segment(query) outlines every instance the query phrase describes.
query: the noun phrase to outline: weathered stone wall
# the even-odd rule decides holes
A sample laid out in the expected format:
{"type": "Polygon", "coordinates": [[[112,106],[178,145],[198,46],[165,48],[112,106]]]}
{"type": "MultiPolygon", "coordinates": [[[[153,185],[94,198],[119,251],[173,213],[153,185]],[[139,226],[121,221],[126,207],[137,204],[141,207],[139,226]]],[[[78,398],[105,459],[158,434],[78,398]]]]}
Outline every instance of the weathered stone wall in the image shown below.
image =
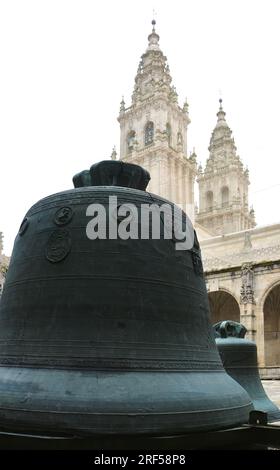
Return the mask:
{"type": "MultiPolygon", "coordinates": [[[[280,295],[276,287],[280,285],[280,223],[265,227],[200,241],[208,292],[225,292],[231,295],[239,305],[240,320],[246,327],[248,331],[247,337],[256,341],[258,349],[258,358],[263,377],[280,377],[280,295]]],[[[224,313],[225,319],[229,319],[227,310],[224,313]]]]}

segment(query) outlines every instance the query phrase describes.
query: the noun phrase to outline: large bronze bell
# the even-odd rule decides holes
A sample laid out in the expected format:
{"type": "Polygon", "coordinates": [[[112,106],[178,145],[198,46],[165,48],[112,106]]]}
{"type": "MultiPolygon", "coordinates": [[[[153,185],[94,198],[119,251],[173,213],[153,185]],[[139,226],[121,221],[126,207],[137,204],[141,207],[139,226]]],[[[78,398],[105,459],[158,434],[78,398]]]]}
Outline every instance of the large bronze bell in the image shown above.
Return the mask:
{"type": "Polygon", "coordinates": [[[118,205],[134,203],[140,211],[140,204],[167,204],[166,200],[144,191],[149,179],[149,174],[139,167],[118,162],[104,162],[74,177],[75,188],[42,199],[29,210],[21,225],[15,243],[0,306],[0,385],[1,427],[12,432],[23,430],[30,432],[69,433],[77,435],[124,434],[169,434],[225,428],[247,422],[252,405],[247,393],[224,371],[215,343],[209,320],[209,310],[198,241],[189,250],[176,250],[174,236],[166,240],[161,232],[159,239],[104,238],[90,239],[87,235],[87,226],[93,215],[88,213],[88,208],[93,202],[105,207],[107,216],[116,218],[119,225],[124,218],[116,210],[108,213],[109,196],[117,197],[118,205]]]}
{"type": "Polygon", "coordinates": [[[238,323],[233,321],[223,321],[212,325],[217,334],[216,342],[224,367],[228,374],[242,386],[247,392],[252,400],[254,408],[259,411],[267,413],[268,421],[271,422],[280,420],[280,410],[267,396],[260,379],[257,360],[257,347],[255,342],[245,339],[245,335],[247,331],[244,325],[238,323]]]}

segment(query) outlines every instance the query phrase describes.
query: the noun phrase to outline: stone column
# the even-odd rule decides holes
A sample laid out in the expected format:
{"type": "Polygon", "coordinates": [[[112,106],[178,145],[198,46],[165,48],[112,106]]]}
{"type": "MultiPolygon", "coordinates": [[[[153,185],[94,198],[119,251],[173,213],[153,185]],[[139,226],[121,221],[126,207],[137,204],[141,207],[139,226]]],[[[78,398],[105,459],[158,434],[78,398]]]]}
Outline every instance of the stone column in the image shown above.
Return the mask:
{"type": "Polygon", "coordinates": [[[178,204],[180,201],[180,196],[179,179],[179,168],[178,161],[176,161],[175,172],[175,189],[176,197],[175,202],[178,204]]]}
{"type": "Polygon", "coordinates": [[[157,155],[155,160],[158,166],[157,183],[157,190],[156,194],[161,195],[162,195],[162,160],[161,156],[157,155]]]}
{"type": "Polygon", "coordinates": [[[161,162],[162,167],[161,184],[162,189],[162,193],[161,193],[163,197],[169,199],[169,188],[168,169],[168,158],[169,157],[165,156],[163,157],[162,158],[162,164],[161,162]]]}
{"type": "Polygon", "coordinates": [[[189,197],[188,204],[191,206],[189,212],[189,216],[191,219],[194,224],[195,219],[195,215],[194,200],[194,185],[195,179],[192,172],[190,172],[189,181],[189,197]]]}
{"type": "Polygon", "coordinates": [[[151,165],[151,162],[149,156],[145,156],[144,159],[144,168],[149,172],[151,179],[148,186],[147,190],[150,192],[154,192],[155,190],[154,182],[153,177],[151,165]]]}
{"type": "Polygon", "coordinates": [[[183,181],[184,189],[184,202],[185,208],[186,210],[188,203],[189,205],[189,169],[187,165],[185,163],[184,168],[184,177],[183,181]]]}
{"type": "Polygon", "coordinates": [[[181,208],[184,209],[183,204],[184,204],[183,193],[183,171],[182,162],[180,161],[178,161],[178,179],[177,183],[178,187],[178,203],[181,208]]]}
{"type": "Polygon", "coordinates": [[[240,322],[245,326],[247,330],[247,334],[246,337],[250,340],[254,341],[256,340],[256,336],[255,307],[253,304],[249,303],[240,306],[240,322]]]}
{"type": "Polygon", "coordinates": [[[247,339],[255,341],[256,337],[256,317],[255,312],[254,287],[254,278],[253,263],[244,263],[241,268],[241,280],[240,303],[240,321],[247,329],[247,339]]]}
{"type": "Polygon", "coordinates": [[[265,354],[264,333],[264,325],[263,306],[261,305],[257,305],[255,306],[256,328],[256,338],[258,357],[258,363],[259,367],[265,367],[265,354]]]}
{"type": "Polygon", "coordinates": [[[182,183],[181,181],[182,187],[182,207],[185,212],[186,212],[187,193],[186,180],[185,172],[186,168],[184,162],[182,165],[182,183]]]}
{"type": "Polygon", "coordinates": [[[170,157],[170,172],[171,190],[171,196],[170,198],[172,202],[176,202],[176,170],[175,161],[173,157],[170,157]]]}

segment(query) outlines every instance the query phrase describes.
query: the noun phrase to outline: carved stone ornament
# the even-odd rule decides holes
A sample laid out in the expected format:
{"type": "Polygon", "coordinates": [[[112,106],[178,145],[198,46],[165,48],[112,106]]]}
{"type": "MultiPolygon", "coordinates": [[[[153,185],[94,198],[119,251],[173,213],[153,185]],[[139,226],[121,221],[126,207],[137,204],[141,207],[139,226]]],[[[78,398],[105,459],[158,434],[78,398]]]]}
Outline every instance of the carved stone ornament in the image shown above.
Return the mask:
{"type": "Polygon", "coordinates": [[[246,263],[242,265],[241,270],[241,274],[242,282],[240,294],[240,303],[243,304],[255,304],[254,297],[254,278],[253,263],[246,263]]]}

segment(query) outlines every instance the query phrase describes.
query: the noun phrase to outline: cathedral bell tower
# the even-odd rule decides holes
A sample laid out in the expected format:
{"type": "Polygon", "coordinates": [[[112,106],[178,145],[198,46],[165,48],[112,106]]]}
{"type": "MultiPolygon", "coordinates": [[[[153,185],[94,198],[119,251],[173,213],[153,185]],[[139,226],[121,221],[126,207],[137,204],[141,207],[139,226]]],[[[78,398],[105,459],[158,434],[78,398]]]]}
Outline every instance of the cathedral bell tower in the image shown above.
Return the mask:
{"type": "Polygon", "coordinates": [[[159,36],[155,30],[155,21],[152,20],[152,31],[148,38],[148,46],[146,52],[142,55],[137,72],[131,106],[127,107],[122,99],[118,120],[120,124],[120,160],[140,165],[150,172],[151,180],[147,190],[174,202],[184,209],[192,220],[194,208],[194,183],[196,175],[196,161],[194,157],[187,158],[187,128],[190,121],[188,114],[188,105],[186,101],[182,109],[178,104],[178,97],[175,87],[171,85],[172,80],[166,58],[159,47],[159,36]]]}
{"type": "Polygon", "coordinates": [[[211,137],[209,149],[210,154],[204,172],[200,166],[198,174],[199,192],[199,212],[196,217],[196,222],[217,235],[235,232],[253,228],[255,225],[254,212],[252,208],[249,212],[248,203],[248,196],[249,176],[248,169],[244,169],[243,165],[239,157],[236,153],[236,148],[232,133],[225,119],[225,113],[222,106],[222,101],[220,98],[220,106],[217,114],[218,120],[211,137]]]}

